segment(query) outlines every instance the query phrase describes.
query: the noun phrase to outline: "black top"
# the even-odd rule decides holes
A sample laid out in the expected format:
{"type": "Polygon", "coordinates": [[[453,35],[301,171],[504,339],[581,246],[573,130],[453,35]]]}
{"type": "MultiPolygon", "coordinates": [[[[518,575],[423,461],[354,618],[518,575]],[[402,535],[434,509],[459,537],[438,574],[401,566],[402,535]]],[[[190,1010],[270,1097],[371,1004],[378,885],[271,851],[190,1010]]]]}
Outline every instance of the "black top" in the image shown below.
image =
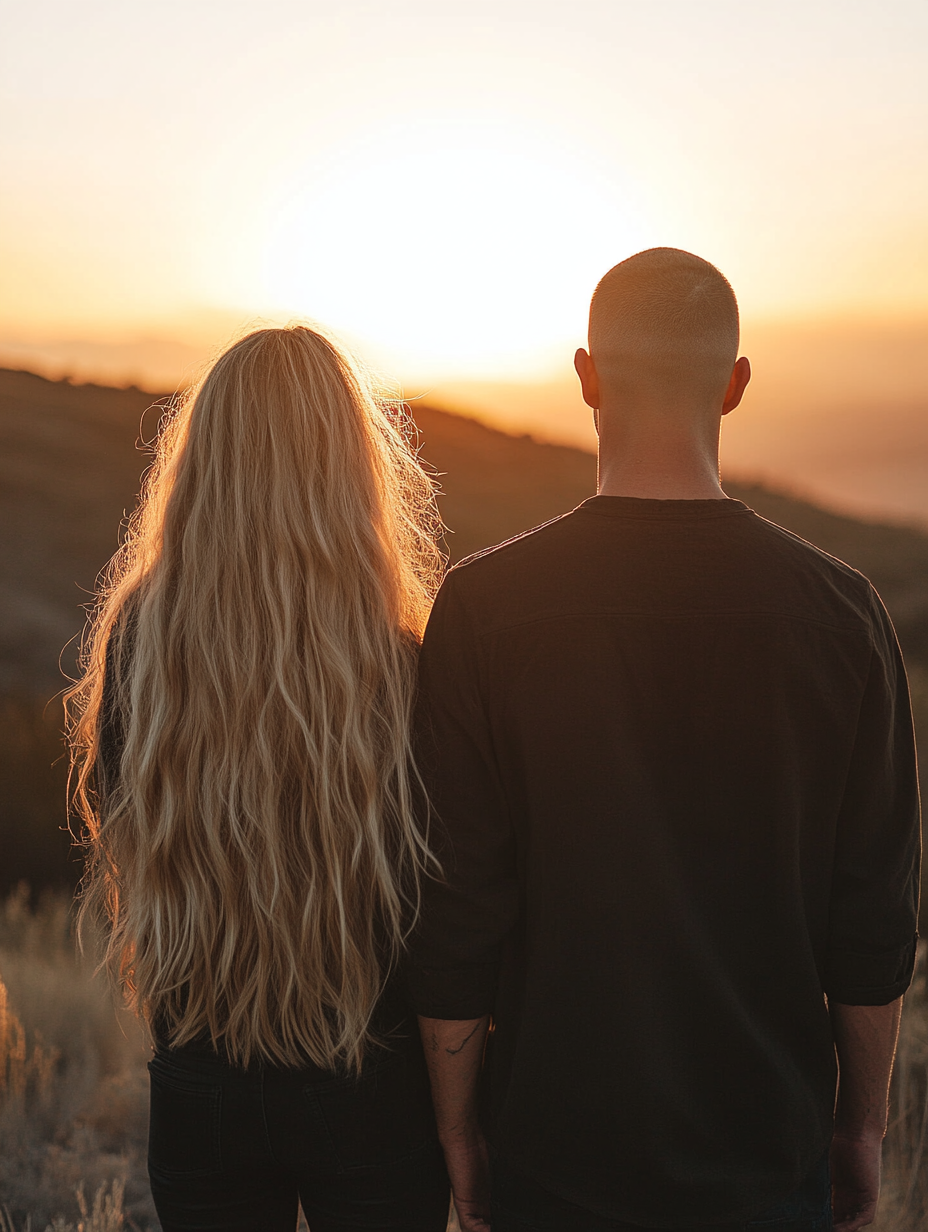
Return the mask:
{"type": "Polygon", "coordinates": [[[488,1054],[490,1139],[499,1155],[566,1199],[612,1218],[663,1228],[749,1217],[787,1195],[815,1165],[831,1137],[837,1066],[825,995],[848,1004],[888,1004],[909,986],[914,957],[918,877],[919,819],[913,734],[904,669],[888,616],[866,578],[734,501],[661,501],[599,496],[560,519],[461,564],[449,574],[436,601],[421,655],[420,750],[443,841],[447,885],[429,884],[410,976],[416,1008],[427,1017],[462,1019],[492,1011],[496,1026],[488,1054]]]}

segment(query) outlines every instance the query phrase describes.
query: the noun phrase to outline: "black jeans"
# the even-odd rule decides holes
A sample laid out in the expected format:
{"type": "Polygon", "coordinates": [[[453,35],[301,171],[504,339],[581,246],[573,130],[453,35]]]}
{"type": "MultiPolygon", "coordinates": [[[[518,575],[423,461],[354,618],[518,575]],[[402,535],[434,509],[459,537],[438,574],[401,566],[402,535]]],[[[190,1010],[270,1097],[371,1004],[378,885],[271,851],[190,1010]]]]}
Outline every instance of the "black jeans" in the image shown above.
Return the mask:
{"type": "MultiPolygon", "coordinates": [[[[644,1228],[598,1215],[568,1202],[544,1189],[531,1179],[495,1159],[492,1174],[492,1232],[659,1232],[653,1228],[644,1228]]],[[[747,1221],[708,1228],[695,1226],[690,1232],[830,1232],[832,1227],[830,1171],[827,1154],[802,1184],[789,1198],[747,1221]]]]}
{"type": "Polygon", "coordinates": [[[149,1173],[155,1205],[165,1232],[294,1232],[299,1199],[313,1232],[444,1232],[449,1210],[449,1183],[435,1131],[426,1070],[418,1041],[407,1040],[395,1051],[382,1051],[366,1064],[360,1079],[311,1067],[304,1070],[258,1066],[240,1070],[202,1048],[158,1049],[149,1065],[151,1084],[149,1173]]]}

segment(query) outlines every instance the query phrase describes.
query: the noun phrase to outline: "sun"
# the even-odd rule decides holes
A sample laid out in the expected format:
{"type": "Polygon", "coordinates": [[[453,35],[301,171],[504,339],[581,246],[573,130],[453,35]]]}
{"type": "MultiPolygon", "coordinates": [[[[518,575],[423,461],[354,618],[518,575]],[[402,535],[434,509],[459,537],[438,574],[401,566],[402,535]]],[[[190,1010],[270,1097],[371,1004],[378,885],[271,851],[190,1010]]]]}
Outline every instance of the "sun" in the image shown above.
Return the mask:
{"type": "Polygon", "coordinates": [[[582,332],[590,293],[604,270],[639,247],[642,230],[629,186],[598,178],[575,152],[519,128],[445,118],[396,124],[342,147],[328,160],[292,170],[274,192],[263,225],[261,275],[265,299],[376,343],[379,349],[437,372],[495,372],[535,361],[554,344],[582,332]]]}

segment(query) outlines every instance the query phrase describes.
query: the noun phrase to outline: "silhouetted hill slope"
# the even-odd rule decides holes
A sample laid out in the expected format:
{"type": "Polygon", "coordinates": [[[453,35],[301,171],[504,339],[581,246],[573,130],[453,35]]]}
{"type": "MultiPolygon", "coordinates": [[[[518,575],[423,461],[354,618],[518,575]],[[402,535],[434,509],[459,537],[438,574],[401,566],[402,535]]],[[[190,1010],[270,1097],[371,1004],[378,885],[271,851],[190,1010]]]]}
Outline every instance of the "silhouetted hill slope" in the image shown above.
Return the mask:
{"type": "MultiPolygon", "coordinates": [[[[62,685],[57,663],[61,650],[79,631],[96,576],[117,546],[122,518],[133,510],[149,455],[138,442],[154,434],[159,413],[152,395],[137,391],[51,381],[25,372],[0,371],[0,693],[41,691],[49,695],[62,685]]],[[[415,412],[425,443],[423,454],[441,474],[443,515],[454,530],[448,541],[454,560],[514,534],[570,508],[594,489],[595,465],[589,454],[503,435],[475,422],[416,405],[415,412]]],[[[61,660],[68,671],[74,664],[73,645],[61,660]]]]}
{"type": "MultiPolygon", "coordinates": [[[[156,400],[144,392],[50,381],[24,372],[0,371],[0,692],[53,693],[61,684],[57,663],[62,648],[79,633],[96,576],[116,547],[122,517],[133,509],[148,454],[139,445],[143,416],[156,400]]],[[[422,436],[422,455],[440,475],[442,512],[449,529],[448,544],[453,561],[569,510],[595,491],[595,459],[583,451],[510,436],[470,420],[415,403],[412,408],[422,436]]],[[[725,488],[769,517],[857,567],[873,579],[891,611],[909,655],[928,660],[928,535],[905,527],[871,524],[830,513],[787,495],[732,481],[725,488]]],[[[157,408],[145,415],[144,436],[151,438],[157,424],[157,408]]],[[[61,660],[66,667],[73,665],[73,650],[61,660]]]]}
{"type": "MultiPolygon", "coordinates": [[[[153,402],[151,394],[93,386],[72,386],[24,373],[0,370],[0,687],[0,691],[41,689],[53,692],[62,685],[57,666],[58,654],[82,628],[82,606],[89,600],[97,574],[117,546],[122,514],[133,509],[146,456],[136,448],[142,414],[153,402]]],[[[61,661],[73,666],[73,653],[61,661]]],[[[158,420],[150,416],[151,432],[158,420]]]]}
{"type": "Polygon", "coordinates": [[[573,508],[596,491],[596,464],[593,455],[573,448],[540,443],[528,436],[509,436],[473,420],[414,403],[411,408],[422,438],[421,455],[439,474],[442,515],[450,532],[446,541],[453,562],[491,544],[497,543],[573,508]]]}

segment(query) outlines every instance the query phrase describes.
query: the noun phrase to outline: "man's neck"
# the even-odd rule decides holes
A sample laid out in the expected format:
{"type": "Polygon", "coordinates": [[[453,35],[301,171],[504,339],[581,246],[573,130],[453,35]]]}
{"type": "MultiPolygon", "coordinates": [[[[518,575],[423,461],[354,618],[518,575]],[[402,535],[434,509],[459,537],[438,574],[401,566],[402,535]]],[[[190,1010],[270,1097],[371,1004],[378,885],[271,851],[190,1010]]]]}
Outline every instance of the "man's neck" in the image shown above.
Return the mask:
{"type": "Polygon", "coordinates": [[[624,416],[602,416],[600,423],[600,437],[598,493],[602,495],[674,500],[727,499],[719,481],[717,421],[688,431],[677,422],[666,418],[643,423],[624,416]]]}

